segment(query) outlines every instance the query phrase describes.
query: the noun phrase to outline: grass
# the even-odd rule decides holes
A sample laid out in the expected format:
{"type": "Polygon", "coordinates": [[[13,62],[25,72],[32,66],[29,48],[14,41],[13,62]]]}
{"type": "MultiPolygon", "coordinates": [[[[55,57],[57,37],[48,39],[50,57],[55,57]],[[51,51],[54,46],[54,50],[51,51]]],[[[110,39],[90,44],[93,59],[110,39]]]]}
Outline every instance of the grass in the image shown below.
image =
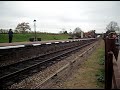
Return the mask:
{"type": "Polygon", "coordinates": [[[103,52],[105,51],[103,49],[99,49],[99,60],[98,64],[99,64],[101,68],[99,69],[96,75],[97,76],[98,84],[100,87],[103,87],[103,85],[105,82],[105,66],[104,68],[105,64],[105,56],[103,52]]]}
{"type": "MultiPolygon", "coordinates": [[[[36,34],[37,38],[41,38],[42,41],[49,40],[59,40],[68,39],[70,36],[67,34],[54,34],[48,33],[50,34],[44,33],[39,33],[41,34],[36,34]]],[[[34,38],[35,35],[33,34],[14,34],[13,37],[13,42],[28,42],[29,40],[29,38],[34,38]]],[[[8,41],[8,34],[0,34],[0,43],[7,43],[8,41]]]]}
{"type": "Polygon", "coordinates": [[[81,65],[80,70],[79,68],[75,74],[73,74],[73,76],[71,78],[64,83],[65,84],[65,88],[79,89],[83,88],[81,89],[85,88],[83,89],[104,89],[104,76],[105,70],[104,65],[103,61],[104,63],[104,43],[102,40],[99,45],[98,45],[96,50],[91,54],[85,62],[81,65]]]}
{"type": "Polygon", "coordinates": [[[97,88],[104,88],[105,75],[105,71],[104,62],[105,62],[104,55],[104,43],[102,40],[99,46],[98,46],[96,51],[91,55],[85,63],[84,67],[87,67],[88,71],[86,72],[90,73],[87,75],[91,74],[89,75],[93,75],[93,77],[91,77],[92,81],[94,81],[93,85],[94,83],[93,87],[95,84],[97,88]],[[92,70],[89,70],[90,69],[92,70]]]}

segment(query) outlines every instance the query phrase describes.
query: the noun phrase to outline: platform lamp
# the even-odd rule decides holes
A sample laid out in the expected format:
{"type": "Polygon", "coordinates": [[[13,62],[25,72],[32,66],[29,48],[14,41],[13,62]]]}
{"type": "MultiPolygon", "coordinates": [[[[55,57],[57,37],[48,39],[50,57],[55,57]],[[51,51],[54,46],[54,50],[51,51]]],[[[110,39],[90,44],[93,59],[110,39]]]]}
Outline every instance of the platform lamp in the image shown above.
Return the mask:
{"type": "Polygon", "coordinates": [[[35,36],[35,41],[37,41],[36,36],[36,20],[32,21],[34,22],[34,26],[35,36]]]}

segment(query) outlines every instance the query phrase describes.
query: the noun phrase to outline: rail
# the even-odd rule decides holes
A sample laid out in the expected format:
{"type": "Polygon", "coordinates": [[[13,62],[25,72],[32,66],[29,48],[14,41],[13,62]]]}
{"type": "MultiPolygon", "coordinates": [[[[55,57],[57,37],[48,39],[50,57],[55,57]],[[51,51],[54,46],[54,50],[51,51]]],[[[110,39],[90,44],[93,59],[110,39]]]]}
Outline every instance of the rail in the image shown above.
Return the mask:
{"type": "Polygon", "coordinates": [[[40,64],[43,64],[44,65],[42,62],[49,62],[49,61],[61,56],[76,50],[81,48],[94,42],[96,41],[91,42],[90,40],[90,42],[86,42],[85,44],[84,41],[82,45],[80,45],[81,43],[77,45],[69,47],[69,48],[68,47],[65,49],[64,48],[64,52],[57,54],[59,53],[55,52],[56,53],[58,53],[53,56],[54,57],[50,57],[46,58],[48,59],[44,58],[45,60],[41,62],[42,61],[39,60],[38,62],[38,57],[30,60],[27,60],[32,62],[30,63],[29,61],[28,64],[25,63],[25,64],[21,69],[17,67],[20,66],[16,63],[17,64],[13,66],[13,65],[10,66],[9,64],[8,68],[4,69],[6,67],[8,66],[2,67],[1,68],[1,72],[2,75],[2,72],[3,70],[3,73],[6,73],[0,77],[0,81],[1,85],[0,86],[2,87],[6,87],[8,85],[9,87],[10,84],[6,82],[11,81],[15,76],[15,81],[13,81],[13,83],[19,80],[16,79],[18,78],[19,79],[18,77],[21,76],[23,77],[24,74],[28,74],[29,69],[30,71],[30,75],[33,67],[33,69],[43,65],[40,64]],[[71,49],[69,50],[65,50],[68,49],[71,49]],[[29,65],[28,66],[29,63],[31,64],[29,65]],[[11,69],[11,73],[10,71],[11,69]],[[21,75],[22,73],[23,75],[21,75]],[[36,62],[33,62],[34,61],[36,62]],[[13,68],[10,68],[11,67],[13,68]],[[10,72],[7,72],[8,71],[10,72]],[[17,78],[16,77],[17,75],[17,78]],[[6,85],[3,85],[4,84],[6,85]]]}

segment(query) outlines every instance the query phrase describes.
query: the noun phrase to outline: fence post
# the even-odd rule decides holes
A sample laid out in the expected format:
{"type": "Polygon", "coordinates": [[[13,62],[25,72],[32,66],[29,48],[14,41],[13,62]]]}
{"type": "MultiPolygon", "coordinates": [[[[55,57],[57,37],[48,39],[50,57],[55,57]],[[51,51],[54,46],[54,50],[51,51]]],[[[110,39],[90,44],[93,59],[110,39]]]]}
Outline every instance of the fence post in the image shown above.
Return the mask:
{"type": "Polygon", "coordinates": [[[112,83],[113,69],[113,54],[115,51],[114,52],[115,46],[115,39],[105,38],[105,89],[111,89],[112,87],[112,83]],[[113,52],[113,53],[112,54],[112,52],[113,52]]]}
{"type": "Polygon", "coordinates": [[[105,74],[106,78],[105,76],[106,84],[106,88],[104,89],[111,89],[112,88],[112,84],[113,70],[113,63],[112,62],[113,56],[112,52],[108,52],[106,63],[106,68],[105,66],[106,69],[105,74]]]}

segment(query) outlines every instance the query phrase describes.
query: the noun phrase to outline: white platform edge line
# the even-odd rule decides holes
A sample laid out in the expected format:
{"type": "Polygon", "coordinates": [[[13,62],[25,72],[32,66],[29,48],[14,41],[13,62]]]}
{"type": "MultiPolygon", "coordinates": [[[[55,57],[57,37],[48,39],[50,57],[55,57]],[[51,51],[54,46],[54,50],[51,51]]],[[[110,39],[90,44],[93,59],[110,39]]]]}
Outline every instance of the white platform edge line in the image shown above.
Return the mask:
{"type": "Polygon", "coordinates": [[[15,46],[10,46],[0,47],[0,49],[7,49],[14,48],[25,47],[25,45],[19,45],[15,46]]]}
{"type": "Polygon", "coordinates": [[[38,46],[42,44],[40,44],[33,44],[33,46],[38,46]]]}
{"type": "Polygon", "coordinates": [[[50,43],[44,43],[47,44],[52,44],[50,43]]]}
{"type": "Polygon", "coordinates": [[[56,43],[60,43],[58,42],[53,42],[56,43]]]}

